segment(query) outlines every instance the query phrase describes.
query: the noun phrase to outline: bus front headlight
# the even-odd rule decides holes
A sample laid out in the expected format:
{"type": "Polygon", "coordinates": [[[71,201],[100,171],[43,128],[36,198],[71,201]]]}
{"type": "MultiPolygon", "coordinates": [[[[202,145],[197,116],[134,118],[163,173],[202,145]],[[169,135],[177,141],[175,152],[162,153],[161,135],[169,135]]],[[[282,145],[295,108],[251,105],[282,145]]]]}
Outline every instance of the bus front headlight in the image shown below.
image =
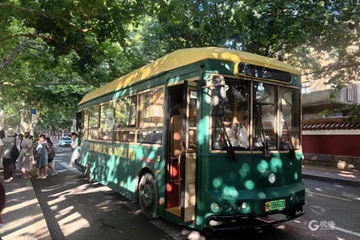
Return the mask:
{"type": "Polygon", "coordinates": [[[268,180],[270,184],[273,184],[276,180],[276,175],[275,174],[271,172],[268,176],[268,180]]]}
{"type": "Polygon", "coordinates": [[[267,185],[275,183],[276,179],[276,177],[275,173],[274,173],[270,171],[266,170],[262,172],[260,177],[261,177],[263,184],[267,185]]]}

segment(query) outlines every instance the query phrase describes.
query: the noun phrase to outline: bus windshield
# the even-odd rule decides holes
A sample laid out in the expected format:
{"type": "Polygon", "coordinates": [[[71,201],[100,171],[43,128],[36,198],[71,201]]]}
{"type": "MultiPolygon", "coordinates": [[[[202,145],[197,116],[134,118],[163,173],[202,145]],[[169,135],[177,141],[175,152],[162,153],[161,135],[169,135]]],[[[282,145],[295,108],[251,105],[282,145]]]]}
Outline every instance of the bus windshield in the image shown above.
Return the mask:
{"type": "Polygon", "coordinates": [[[295,88],[283,87],[277,88],[279,86],[261,82],[253,82],[253,86],[252,97],[250,91],[251,85],[250,81],[226,79],[226,84],[228,88],[226,95],[225,113],[221,120],[223,124],[223,129],[216,123],[219,120],[213,117],[212,149],[217,150],[227,150],[227,141],[236,150],[250,150],[250,149],[262,151],[266,154],[270,150],[289,150],[298,149],[300,145],[300,90],[295,88]],[[252,127],[252,146],[250,146],[250,127],[252,127]],[[252,103],[253,112],[250,116],[250,103],[252,103]],[[252,126],[249,125],[252,121],[252,126]]]}
{"type": "Polygon", "coordinates": [[[227,99],[225,107],[225,113],[221,120],[224,127],[224,132],[219,126],[219,124],[214,124],[219,120],[215,119],[218,117],[213,117],[213,149],[226,149],[226,140],[224,136],[226,134],[231,146],[235,149],[241,149],[245,150],[249,149],[248,124],[249,126],[249,113],[250,81],[235,81],[226,79],[226,85],[228,86],[228,90],[226,92],[226,97],[227,99]]]}

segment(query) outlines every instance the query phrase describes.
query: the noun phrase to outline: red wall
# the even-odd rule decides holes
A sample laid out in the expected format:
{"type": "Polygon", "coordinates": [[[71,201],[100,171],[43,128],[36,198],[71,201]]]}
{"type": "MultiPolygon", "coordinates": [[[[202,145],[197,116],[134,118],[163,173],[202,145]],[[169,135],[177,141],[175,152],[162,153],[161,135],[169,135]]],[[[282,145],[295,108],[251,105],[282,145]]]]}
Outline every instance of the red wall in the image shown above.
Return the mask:
{"type": "Polygon", "coordinates": [[[327,154],[331,155],[354,156],[360,156],[360,135],[302,135],[302,145],[304,153],[315,154],[327,154]]]}

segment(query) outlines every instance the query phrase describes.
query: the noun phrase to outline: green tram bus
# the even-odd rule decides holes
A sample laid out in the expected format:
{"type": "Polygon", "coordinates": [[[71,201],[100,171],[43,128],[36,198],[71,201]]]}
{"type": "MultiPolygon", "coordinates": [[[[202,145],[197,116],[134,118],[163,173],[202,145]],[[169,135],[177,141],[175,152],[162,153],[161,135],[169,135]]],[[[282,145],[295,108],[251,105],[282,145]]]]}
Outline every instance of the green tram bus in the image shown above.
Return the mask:
{"type": "Polygon", "coordinates": [[[80,157],[76,164],[88,177],[139,203],[144,214],[151,219],[159,216],[174,223],[197,229],[209,228],[214,230],[250,227],[281,223],[304,215],[305,189],[302,181],[301,122],[301,85],[300,72],[295,68],[276,60],[240,51],[213,47],[177,50],[143,67],[117,79],[85,95],[79,104],[76,127],[80,137],[80,157]]]}

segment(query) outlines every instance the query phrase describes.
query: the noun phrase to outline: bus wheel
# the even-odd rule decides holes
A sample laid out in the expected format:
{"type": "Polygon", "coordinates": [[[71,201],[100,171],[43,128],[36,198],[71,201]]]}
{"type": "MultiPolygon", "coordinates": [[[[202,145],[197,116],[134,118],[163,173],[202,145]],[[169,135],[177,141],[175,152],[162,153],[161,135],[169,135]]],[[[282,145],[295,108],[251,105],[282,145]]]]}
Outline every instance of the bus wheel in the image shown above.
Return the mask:
{"type": "Polygon", "coordinates": [[[158,196],[158,192],[156,182],[153,176],[149,173],[145,173],[141,178],[141,179],[138,186],[138,193],[139,201],[142,211],[147,218],[152,219],[156,218],[157,217],[158,209],[158,201],[157,203],[158,196]]]}

